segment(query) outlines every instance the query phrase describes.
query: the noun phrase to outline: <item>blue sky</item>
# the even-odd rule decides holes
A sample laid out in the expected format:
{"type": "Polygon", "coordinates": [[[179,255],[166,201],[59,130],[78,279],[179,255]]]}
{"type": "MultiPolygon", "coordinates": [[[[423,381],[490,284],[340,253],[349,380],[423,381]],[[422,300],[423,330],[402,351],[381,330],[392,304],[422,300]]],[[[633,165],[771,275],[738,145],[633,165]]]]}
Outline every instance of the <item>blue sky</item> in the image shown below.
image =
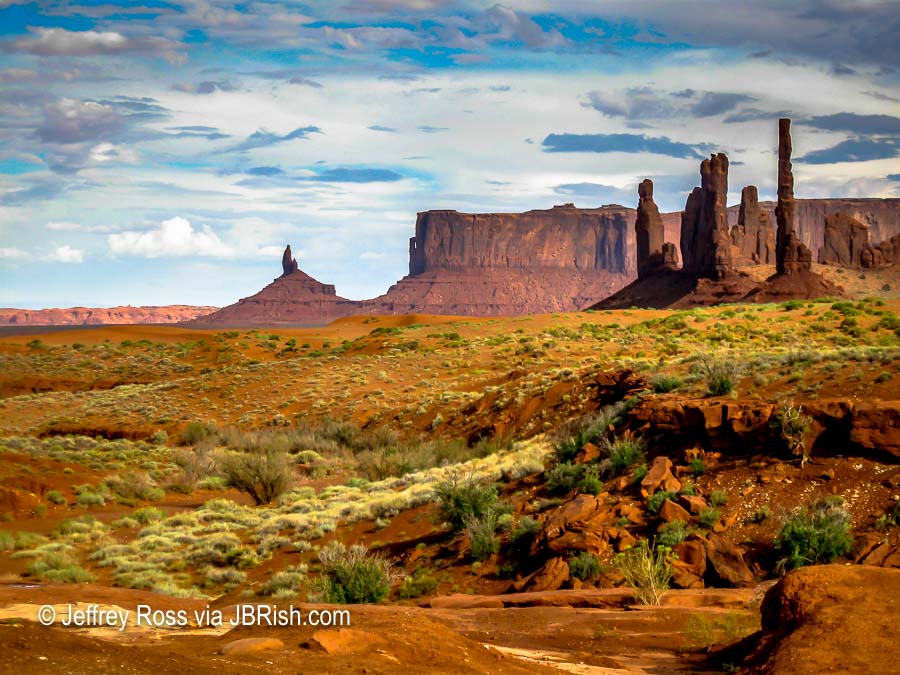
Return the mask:
{"type": "Polygon", "coordinates": [[[253,293],[279,273],[281,249],[290,242],[304,270],[351,298],[374,297],[405,273],[416,212],[438,207],[470,211],[518,211],[570,202],[583,206],[617,203],[635,206],[637,182],[650,176],[662,210],[679,210],[698,177],[698,160],[711,152],[725,151],[731,159],[730,202],[738,202],[742,185],[757,184],[762,198],[774,197],[776,118],[793,117],[798,197],[900,196],[900,12],[894,0],[698,1],[658,0],[510,0],[504,3],[448,0],[333,0],[329,2],[161,0],[41,2],[0,1],[0,307],[185,303],[223,305],[253,293]]]}

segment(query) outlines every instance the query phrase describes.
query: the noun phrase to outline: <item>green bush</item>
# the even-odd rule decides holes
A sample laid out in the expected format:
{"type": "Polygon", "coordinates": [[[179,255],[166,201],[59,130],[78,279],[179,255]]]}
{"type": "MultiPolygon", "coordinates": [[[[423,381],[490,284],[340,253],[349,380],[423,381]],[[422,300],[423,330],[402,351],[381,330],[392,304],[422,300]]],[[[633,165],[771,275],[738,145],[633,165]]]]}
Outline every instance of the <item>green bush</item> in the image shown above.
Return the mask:
{"type": "Polygon", "coordinates": [[[601,573],[602,569],[599,558],[586,550],[568,559],[570,575],[575,578],[584,581],[598,577],[601,573]]]}
{"type": "Polygon", "coordinates": [[[211,424],[195,421],[188,424],[181,433],[180,438],[181,443],[185,445],[195,445],[216,435],[217,431],[215,426],[211,424]]]}
{"type": "Polygon", "coordinates": [[[481,486],[471,478],[464,481],[455,476],[449,480],[438,484],[434,489],[438,500],[441,517],[457,531],[463,528],[467,520],[471,518],[480,518],[493,510],[497,500],[497,486],[481,486]]]}
{"type": "Polygon", "coordinates": [[[644,445],[643,441],[630,435],[623,435],[606,444],[607,458],[604,462],[604,468],[610,475],[617,475],[644,459],[644,445]]]}
{"type": "Polygon", "coordinates": [[[67,502],[66,498],[57,490],[50,489],[46,492],[44,496],[49,501],[55,504],[59,505],[66,504],[67,502]]]}
{"type": "Polygon", "coordinates": [[[655,393],[667,393],[675,390],[682,386],[683,382],[679,376],[662,374],[657,374],[651,381],[651,387],[655,393]]]}
{"type": "Polygon", "coordinates": [[[48,553],[31,563],[27,569],[28,574],[53,583],[85,583],[94,580],[93,576],[68,557],[60,553],[48,553]]]}
{"type": "Polygon", "coordinates": [[[662,524],[657,531],[656,544],[672,548],[683,542],[689,534],[687,523],[681,520],[674,520],[674,521],[662,524]]]}
{"type": "Polygon", "coordinates": [[[712,529],[719,520],[721,516],[721,511],[716,508],[704,508],[698,513],[696,519],[698,524],[706,529],[712,529]]]}
{"type": "Polygon", "coordinates": [[[722,396],[730,394],[734,390],[739,371],[738,366],[734,361],[723,358],[716,358],[709,356],[701,356],[698,360],[707,385],[707,392],[709,396],[722,396]]]}
{"type": "Polygon", "coordinates": [[[692,473],[695,477],[702,475],[706,472],[706,467],[705,463],[703,459],[699,457],[696,457],[690,461],[689,466],[692,473]]]}
{"type": "Polygon", "coordinates": [[[532,544],[540,532],[540,522],[528,516],[523,516],[518,521],[515,527],[510,534],[510,543],[513,550],[518,553],[524,555],[530,550],[532,544]]]}
{"type": "Polygon", "coordinates": [[[715,507],[719,507],[727,504],[728,500],[728,496],[725,491],[720,489],[716,489],[711,492],[709,498],[709,502],[711,506],[715,507]]]}
{"type": "Polygon", "coordinates": [[[830,497],[818,501],[809,506],[798,509],[787,517],[775,541],[776,552],[782,556],[776,565],[780,572],[811,564],[830,563],[838,557],[846,554],[852,549],[853,541],[850,535],[851,518],[840,497],[830,497]]]}
{"type": "Polygon", "coordinates": [[[250,495],[257,505],[273,503],[287,489],[291,472],[291,467],[286,452],[272,447],[243,452],[231,453],[222,459],[222,473],[228,484],[250,495]]]}
{"type": "Polygon", "coordinates": [[[370,555],[365,545],[356,544],[348,548],[341,543],[335,541],[326,546],[319,552],[318,557],[322,567],[322,575],[317,584],[323,600],[327,602],[345,604],[376,603],[381,601],[389,594],[391,582],[391,563],[380,555],[370,555]]]}
{"type": "Polygon", "coordinates": [[[496,535],[498,520],[498,513],[494,510],[490,510],[480,517],[472,516],[466,519],[465,527],[470,543],[472,556],[479,561],[486,560],[499,551],[499,541],[496,535]]]}
{"type": "Polygon", "coordinates": [[[615,404],[607,406],[596,412],[563,425],[557,433],[558,440],[555,446],[556,457],[558,463],[571,462],[587,443],[597,444],[604,440],[609,432],[610,426],[615,426],[620,420],[628,405],[628,402],[620,402],[615,404]]]}
{"type": "Polygon", "coordinates": [[[438,587],[439,583],[438,579],[433,576],[424,568],[417,568],[412,576],[407,576],[402,583],[398,591],[399,597],[403,599],[414,599],[431,593],[438,587]]]}
{"type": "Polygon", "coordinates": [[[603,487],[596,467],[565,462],[557,465],[547,472],[545,481],[547,489],[553,494],[564,494],[578,487],[582,492],[597,495],[603,487]]]}
{"type": "Polygon", "coordinates": [[[659,491],[647,497],[646,504],[647,511],[652,514],[657,514],[663,504],[667,500],[673,500],[678,496],[678,492],[668,491],[659,491]]]}
{"type": "Polygon", "coordinates": [[[662,593],[669,588],[673,572],[673,567],[669,561],[670,549],[664,546],[650,547],[646,540],[641,540],[638,544],[615,556],[614,563],[616,568],[624,578],[626,583],[632,590],[636,598],[640,603],[650,605],[659,605],[662,593]]]}

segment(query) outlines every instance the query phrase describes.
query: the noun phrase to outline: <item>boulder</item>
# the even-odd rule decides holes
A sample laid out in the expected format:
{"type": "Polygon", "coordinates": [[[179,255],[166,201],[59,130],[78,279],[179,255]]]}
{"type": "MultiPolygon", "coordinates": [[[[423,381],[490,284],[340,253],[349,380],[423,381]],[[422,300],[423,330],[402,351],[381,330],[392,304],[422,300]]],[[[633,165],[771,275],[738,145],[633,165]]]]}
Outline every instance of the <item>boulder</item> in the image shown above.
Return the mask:
{"type": "Polygon", "coordinates": [[[680,482],[676,479],[672,473],[672,463],[666,456],[657,456],[649,468],[647,475],[641,480],[641,491],[644,496],[648,496],[661,489],[666,490],[676,491],[680,490],[681,486],[680,482]]]}
{"type": "Polygon", "coordinates": [[[688,523],[691,518],[690,513],[681,506],[674,502],[667,499],[663,503],[659,510],[658,515],[661,520],[667,523],[679,520],[688,523]]]}
{"type": "Polygon", "coordinates": [[[853,411],[850,432],[850,441],[863,447],[881,451],[891,454],[894,458],[900,458],[900,401],[886,401],[882,402],[869,402],[856,404],[853,411]]]}
{"type": "Polygon", "coordinates": [[[341,655],[364,654],[387,645],[385,639],[375,634],[356,629],[343,628],[336,630],[319,630],[314,632],[308,646],[320,648],[330,655],[341,655]]]}
{"type": "Polygon", "coordinates": [[[681,495],[678,500],[680,505],[692,515],[697,515],[704,509],[708,508],[708,504],[704,498],[700,496],[690,495],[681,495]]]}
{"type": "Polygon", "coordinates": [[[707,578],[714,585],[725,584],[734,587],[749,587],[755,585],[755,580],[744,560],[741,551],[735,546],[720,536],[714,533],[710,533],[705,540],[705,545],[707,561],[707,578]]]}
{"type": "Polygon", "coordinates": [[[257,653],[261,651],[270,650],[278,650],[284,648],[284,643],[280,640],[273,638],[245,638],[229,642],[220,648],[218,652],[220,655],[231,656],[237,656],[257,653]]]}
{"type": "Polygon", "coordinates": [[[568,563],[562,557],[556,557],[547,561],[543,567],[537,572],[529,577],[523,587],[523,590],[541,592],[558,590],[569,580],[570,576],[568,563]]]}

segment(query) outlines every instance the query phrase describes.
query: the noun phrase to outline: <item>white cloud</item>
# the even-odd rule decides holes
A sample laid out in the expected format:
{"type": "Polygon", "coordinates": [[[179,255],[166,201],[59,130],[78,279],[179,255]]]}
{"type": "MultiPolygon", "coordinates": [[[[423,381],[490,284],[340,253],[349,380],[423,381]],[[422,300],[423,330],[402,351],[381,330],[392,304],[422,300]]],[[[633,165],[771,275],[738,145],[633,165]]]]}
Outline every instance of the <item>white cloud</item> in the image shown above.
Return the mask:
{"type": "Polygon", "coordinates": [[[61,28],[38,28],[30,28],[31,34],[12,41],[7,46],[9,50],[44,56],[84,56],[125,53],[130,52],[155,54],[161,56],[174,65],[185,62],[185,56],[178,51],[182,45],[167,39],[153,36],[130,38],[114,31],[71,31],[61,28]]]}
{"type": "Polygon", "coordinates": [[[82,263],[84,260],[84,251],[72,247],[68,245],[57,246],[50,254],[45,257],[46,260],[55,262],[66,263],[82,263]]]}
{"type": "Polygon", "coordinates": [[[136,164],[139,159],[138,154],[135,150],[128,148],[124,148],[108,142],[104,142],[96,145],[91,149],[89,156],[90,160],[98,164],[113,161],[117,161],[121,163],[136,164]]]}
{"type": "Polygon", "coordinates": [[[189,221],[181,217],[175,217],[161,223],[159,228],[145,232],[135,232],[131,231],[108,235],[108,241],[111,252],[117,255],[128,255],[151,258],[166,257],[201,256],[225,258],[235,257],[235,250],[223,242],[209,225],[204,225],[196,231],[189,221]]]}
{"type": "Polygon", "coordinates": [[[29,257],[27,253],[21,249],[14,247],[6,247],[4,248],[0,248],[0,260],[16,260],[25,259],[29,257]]]}

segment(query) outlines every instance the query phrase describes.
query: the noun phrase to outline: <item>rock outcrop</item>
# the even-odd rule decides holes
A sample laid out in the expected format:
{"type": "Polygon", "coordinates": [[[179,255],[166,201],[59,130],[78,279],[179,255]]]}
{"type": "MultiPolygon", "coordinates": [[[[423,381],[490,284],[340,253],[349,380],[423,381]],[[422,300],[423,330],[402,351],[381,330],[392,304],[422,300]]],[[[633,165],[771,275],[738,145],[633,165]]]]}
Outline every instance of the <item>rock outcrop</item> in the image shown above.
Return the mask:
{"type": "Polygon", "coordinates": [[[900,233],[874,246],[864,246],[860,253],[860,266],[864,268],[876,268],[900,265],[900,233]]]}
{"type": "Polygon", "coordinates": [[[215,306],[169,305],[165,306],[120,306],[109,308],[94,308],[80,307],[34,310],[28,309],[0,308],[0,326],[108,325],[125,324],[163,324],[184,322],[207,315],[217,310],[215,306]]]}
{"type": "Polygon", "coordinates": [[[358,313],[358,303],[338,296],[333,285],[323,284],[300,270],[287,246],[282,261],[284,273],[256,294],[240,300],[236,303],[190,322],[197,326],[219,326],[240,327],[244,326],[321,325],[336,319],[358,313]]]}
{"type": "MultiPolygon", "coordinates": [[[[668,251],[664,251],[665,241],[665,232],[663,222],[658,208],[653,199],[653,184],[651,180],[645,179],[638,186],[639,201],[637,209],[635,227],[637,272],[639,277],[645,277],[667,264],[666,253],[670,256],[674,247],[668,251]]],[[[674,267],[670,259],[669,265],[674,267]]]]}
{"type": "Polygon", "coordinates": [[[684,273],[695,278],[707,278],[719,281],[724,280],[732,270],[731,239],[727,221],[727,190],[728,160],[726,154],[718,153],[700,163],[701,187],[695,188],[689,196],[682,216],[681,235],[681,249],[684,273]]]}
{"type": "Polygon", "coordinates": [[[294,257],[293,259],[290,245],[288,244],[285,249],[282,260],[283,274],[282,276],[286,276],[295,272],[299,271],[299,266],[297,261],[294,257]]]}
{"type": "Polygon", "coordinates": [[[791,158],[792,152],[792,141],[790,131],[790,118],[780,118],[778,129],[778,154],[777,187],[778,201],[775,212],[777,222],[776,243],[776,274],[781,275],[794,275],[811,269],[812,253],[795,231],[794,216],[795,212],[794,183],[791,158]]]}
{"type": "Polygon", "coordinates": [[[826,217],[823,244],[818,251],[818,263],[823,264],[828,264],[846,267],[860,267],[862,250],[868,246],[869,240],[868,228],[853,217],[841,212],[826,217]]]}
{"type": "Polygon", "coordinates": [[[761,209],[758,199],[758,190],[756,186],[750,185],[743,188],[738,215],[738,223],[730,229],[733,249],[732,253],[735,264],[740,265],[771,264],[775,263],[775,234],[769,213],[761,209]]]}

